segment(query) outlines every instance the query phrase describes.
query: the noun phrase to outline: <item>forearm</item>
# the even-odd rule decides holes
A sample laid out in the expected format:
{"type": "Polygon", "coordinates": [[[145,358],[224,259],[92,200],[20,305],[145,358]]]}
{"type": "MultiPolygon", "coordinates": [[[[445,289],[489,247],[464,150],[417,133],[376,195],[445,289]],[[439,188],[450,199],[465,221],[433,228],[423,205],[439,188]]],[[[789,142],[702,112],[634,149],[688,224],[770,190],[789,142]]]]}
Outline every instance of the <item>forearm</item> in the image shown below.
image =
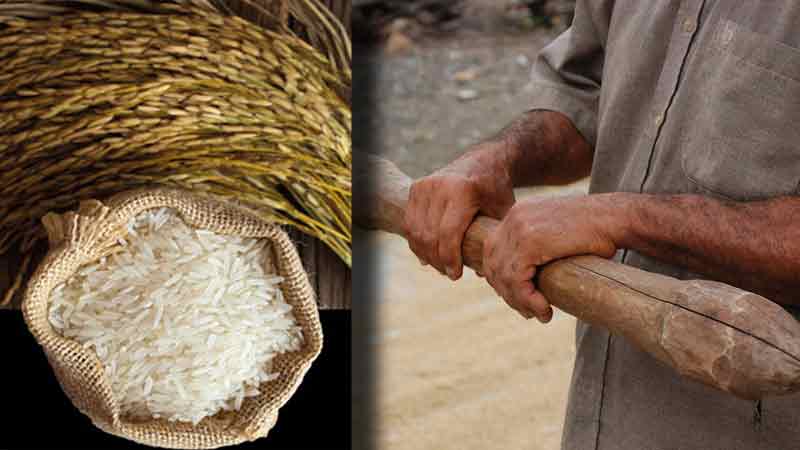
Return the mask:
{"type": "Polygon", "coordinates": [[[758,293],[779,303],[800,305],[800,198],[784,197],[756,202],[725,202],[698,195],[681,195],[611,194],[610,204],[625,217],[621,234],[616,239],[618,247],[631,249],[651,257],[681,266],[699,274],[758,293]]]}
{"type": "MultiPolygon", "coordinates": [[[[535,185],[561,185],[569,183],[589,175],[592,163],[593,150],[567,117],[557,112],[536,110],[524,114],[495,135],[477,145],[469,152],[459,159],[486,170],[503,173],[508,176],[515,187],[535,185]]],[[[453,163],[458,166],[460,161],[453,163]]]]}
{"type": "Polygon", "coordinates": [[[535,185],[563,185],[588,176],[591,170],[593,155],[593,149],[567,117],[560,113],[549,111],[532,111],[525,114],[498,134],[499,138],[504,139],[513,153],[511,160],[512,179],[516,187],[535,185]]]}

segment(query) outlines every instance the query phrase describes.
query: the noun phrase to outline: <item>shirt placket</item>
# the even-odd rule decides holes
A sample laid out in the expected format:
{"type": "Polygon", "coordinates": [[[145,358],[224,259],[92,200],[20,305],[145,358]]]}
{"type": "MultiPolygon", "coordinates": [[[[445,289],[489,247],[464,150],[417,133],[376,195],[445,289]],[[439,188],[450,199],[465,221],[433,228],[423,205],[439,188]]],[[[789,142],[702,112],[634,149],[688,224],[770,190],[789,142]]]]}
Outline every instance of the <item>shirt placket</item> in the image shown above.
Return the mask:
{"type": "Polygon", "coordinates": [[[650,175],[660,133],[668,116],[669,109],[678,87],[680,79],[692,42],[697,30],[705,0],[688,0],[681,2],[670,41],[666,59],[663,65],[653,98],[651,110],[652,121],[645,134],[648,141],[644,147],[649,149],[645,169],[639,184],[639,192],[643,192],[650,175]]]}
{"type": "MultiPolygon", "coordinates": [[[[642,148],[648,148],[643,165],[644,169],[637,188],[640,193],[644,191],[646,183],[651,175],[654,158],[660,133],[668,117],[669,110],[678,87],[683,69],[689,53],[693,39],[697,33],[698,25],[706,0],[686,0],[681,2],[671,37],[666,57],[656,87],[651,108],[651,120],[644,134],[645,138],[642,148]]],[[[595,450],[600,449],[603,418],[602,394],[598,412],[599,422],[595,444],[595,450]]],[[[609,365],[608,360],[614,340],[614,335],[609,332],[605,348],[606,356],[605,366],[609,365]]],[[[621,259],[623,263],[627,261],[628,251],[624,250],[621,259]]],[[[603,390],[605,390],[605,381],[606,372],[604,367],[602,376],[603,390]]]]}
{"type": "MultiPolygon", "coordinates": [[[[686,0],[681,2],[671,37],[666,57],[656,86],[651,108],[651,121],[644,134],[645,138],[642,147],[648,149],[643,165],[644,169],[638,184],[638,192],[642,193],[651,175],[654,158],[660,133],[668,116],[669,109],[676,93],[693,38],[697,32],[698,24],[706,0],[686,0]]],[[[626,249],[622,256],[622,263],[627,262],[628,253],[626,249]]]]}

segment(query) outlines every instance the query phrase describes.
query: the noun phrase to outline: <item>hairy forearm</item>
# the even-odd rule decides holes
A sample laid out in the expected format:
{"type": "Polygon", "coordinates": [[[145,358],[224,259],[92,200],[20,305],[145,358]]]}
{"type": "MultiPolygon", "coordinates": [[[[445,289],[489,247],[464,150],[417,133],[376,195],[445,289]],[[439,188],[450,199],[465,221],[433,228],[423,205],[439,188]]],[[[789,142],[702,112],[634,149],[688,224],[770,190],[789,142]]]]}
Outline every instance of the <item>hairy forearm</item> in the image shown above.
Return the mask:
{"type": "MultiPolygon", "coordinates": [[[[592,163],[593,150],[567,117],[557,112],[537,110],[525,113],[498,133],[475,147],[475,152],[480,153],[487,165],[507,172],[514,186],[519,187],[534,185],[560,185],[569,183],[589,175],[592,163]]],[[[465,155],[465,157],[474,159],[475,155],[465,155]]]]}
{"type": "Polygon", "coordinates": [[[758,293],[777,302],[787,304],[800,304],[800,198],[784,197],[755,202],[728,202],[697,195],[610,194],[613,198],[610,204],[625,216],[623,231],[617,239],[619,247],[631,249],[651,257],[681,266],[699,274],[758,293]]]}

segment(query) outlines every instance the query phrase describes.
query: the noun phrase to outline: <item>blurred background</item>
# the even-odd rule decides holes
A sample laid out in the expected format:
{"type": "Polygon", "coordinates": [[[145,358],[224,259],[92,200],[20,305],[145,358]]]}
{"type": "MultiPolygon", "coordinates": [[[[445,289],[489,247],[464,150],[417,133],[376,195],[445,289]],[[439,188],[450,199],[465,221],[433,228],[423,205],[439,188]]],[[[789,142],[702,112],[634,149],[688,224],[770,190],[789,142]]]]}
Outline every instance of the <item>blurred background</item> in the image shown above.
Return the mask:
{"type": "MultiPolygon", "coordinates": [[[[461,280],[454,283],[419,264],[403,239],[380,232],[357,232],[355,254],[368,254],[377,298],[369,299],[374,305],[372,326],[358,332],[368,333],[367,351],[374,356],[375,400],[369,425],[376,435],[375,448],[397,450],[515,448],[558,449],[574,352],[574,319],[560,312],[548,326],[522,319],[494,294],[492,288],[468,269],[461,280]]],[[[356,0],[352,3],[356,85],[366,82],[373,85],[368,97],[354,98],[356,129],[371,129],[370,139],[353,143],[357,150],[385,155],[413,178],[424,176],[452,160],[472,144],[495,133],[519,114],[531,108],[536,93],[528,85],[532,65],[539,50],[571,23],[574,0],[356,0]]],[[[588,184],[586,180],[566,187],[521,190],[516,196],[584,194],[588,184]]]]}

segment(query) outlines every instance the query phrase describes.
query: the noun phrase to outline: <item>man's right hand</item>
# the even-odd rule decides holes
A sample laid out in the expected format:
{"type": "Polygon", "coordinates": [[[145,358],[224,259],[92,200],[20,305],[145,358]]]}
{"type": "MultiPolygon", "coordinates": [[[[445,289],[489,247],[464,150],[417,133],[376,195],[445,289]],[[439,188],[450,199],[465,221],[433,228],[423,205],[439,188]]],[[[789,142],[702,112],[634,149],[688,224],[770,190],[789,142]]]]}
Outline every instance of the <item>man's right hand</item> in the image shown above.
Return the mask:
{"type": "Polygon", "coordinates": [[[423,264],[429,264],[453,280],[459,279],[464,271],[461,247],[467,229],[478,213],[501,219],[514,203],[513,187],[505,144],[497,142],[479,144],[455,161],[430,175],[414,182],[411,186],[404,224],[409,247],[418,257],[423,264]]]}

